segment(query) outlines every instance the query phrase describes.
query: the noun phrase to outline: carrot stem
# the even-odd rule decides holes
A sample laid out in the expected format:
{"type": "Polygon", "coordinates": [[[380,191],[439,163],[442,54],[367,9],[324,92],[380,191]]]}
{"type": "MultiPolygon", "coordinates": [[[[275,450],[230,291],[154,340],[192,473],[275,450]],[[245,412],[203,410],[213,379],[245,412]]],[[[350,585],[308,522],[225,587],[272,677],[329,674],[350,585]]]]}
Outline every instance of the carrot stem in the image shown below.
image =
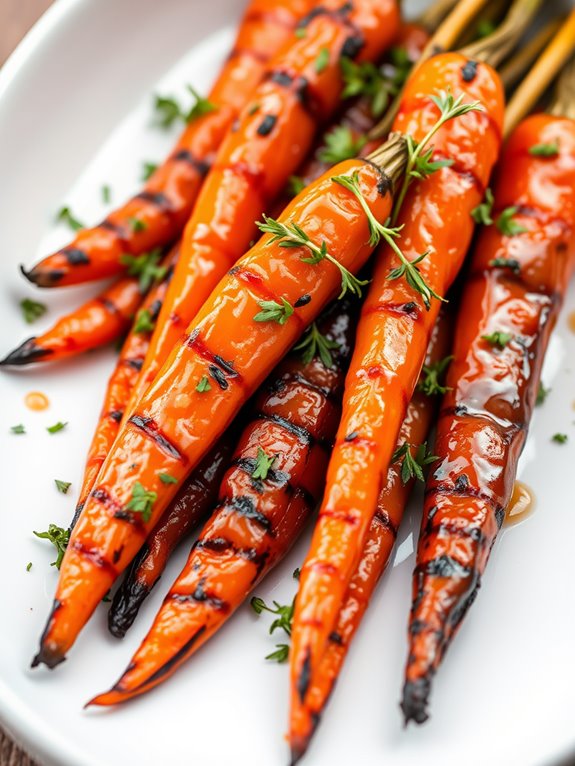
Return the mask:
{"type": "Polygon", "coordinates": [[[432,32],[435,31],[440,24],[452,10],[457,3],[457,0],[438,0],[420,13],[416,20],[418,24],[422,25],[426,29],[432,32]]]}
{"type": "Polygon", "coordinates": [[[570,118],[575,120],[575,58],[573,58],[562,74],[558,81],[555,96],[551,105],[548,111],[551,115],[570,118]]]}
{"type": "Polygon", "coordinates": [[[555,18],[550,21],[534,36],[509,60],[500,68],[500,76],[506,90],[509,91],[521,78],[529,69],[545,47],[558,31],[564,19],[555,18]]]}

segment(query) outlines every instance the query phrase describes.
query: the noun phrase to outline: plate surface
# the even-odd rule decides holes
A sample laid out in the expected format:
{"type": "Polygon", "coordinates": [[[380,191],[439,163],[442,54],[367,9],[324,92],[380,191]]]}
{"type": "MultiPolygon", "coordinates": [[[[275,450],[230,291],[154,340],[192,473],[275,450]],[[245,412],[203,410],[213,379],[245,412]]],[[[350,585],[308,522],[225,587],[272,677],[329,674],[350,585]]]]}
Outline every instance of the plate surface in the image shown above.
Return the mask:
{"type": "MultiPolygon", "coordinates": [[[[268,622],[242,607],[226,628],[168,682],[150,694],[118,710],[82,712],[82,703],[114,682],[145,633],[168,586],[180,569],[185,550],[174,560],[123,643],[106,634],[104,606],[100,608],[64,664],[54,672],[28,670],[57,582],[52,553],[31,531],[69,522],[85,454],[115,353],[104,350],[62,365],[0,374],[0,514],[3,543],[0,561],[0,721],[44,763],[86,766],[169,764],[282,766],[288,761],[283,735],[287,701],[287,668],[263,661],[276,642],[266,634],[268,622]],[[24,407],[24,395],[35,389],[47,394],[52,405],[45,413],[32,413],[24,407]],[[68,497],[56,492],[54,478],[73,482],[68,497]],[[58,420],[69,421],[66,430],[52,436],[44,429],[58,420]],[[23,422],[28,434],[10,435],[10,426],[23,422]]],[[[568,482],[575,459],[575,335],[568,329],[567,315],[575,309],[575,293],[572,289],[549,351],[543,381],[553,389],[544,406],[537,410],[519,474],[538,498],[535,512],[522,523],[504,530],[495,546],[482,589],[436,681],[431,720],[424,728],[403,730],[398,705],[405,654],[414,540],[418,527],[417,500],[404,522],[395,558],[378,591],[351,650],[338,687],[306,763],[335,766],[392,764],[396,766],[505,765],[539,766],[556,763],[575,749],[572,690],[575,686],[573,586],[574,491],[568,482]],[[568,432],[571,441],[563,447],[549,441],[555,431],[568,432]]],[[[95,222],[105,209],[99,189],[109,183],[116,203],[137,188],[143,161],[161,159],[174,137],[151,127],[151,92],[182,92],[186,81],[205,91],[228,48],[242,0],[120,0],[58,0],[0,74],[0,353],[30,334],[17,308],[20,298],[39,295],[19,277],[17,268],[68,240],[66,229],[52,225],[55,210],[69,202],[78,218],[95,222]]],[[[257,591],[266,598],[289,599],[296,588],[290,573],[303,560],[308,536],[257,591]]],[[[33,329],[43,330],[57,316],[93,292],[93,287],[40,294],[51,310],[33,329]]]]}

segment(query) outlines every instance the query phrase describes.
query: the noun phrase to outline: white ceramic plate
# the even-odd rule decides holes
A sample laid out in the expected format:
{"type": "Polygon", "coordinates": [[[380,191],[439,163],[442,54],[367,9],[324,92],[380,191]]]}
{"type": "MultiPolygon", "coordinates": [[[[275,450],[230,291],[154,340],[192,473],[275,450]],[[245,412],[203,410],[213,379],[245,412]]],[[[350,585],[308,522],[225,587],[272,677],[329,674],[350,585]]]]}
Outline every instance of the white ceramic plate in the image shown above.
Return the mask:
{"type": "MultiPolygon", "coordinates": [[[[76,766],[115,766],[161,764],[280,766],[288,762],[285,741],[287,668],[263,661],[276,642],[266,634],[267,622],[242,607],[225,629],[171,680],[150,694],[114,711],[82,712],[83,703],[116,679],[146,631],[167,587],[181,567],[184,552],[175,558],[126,639],[121,643],[106,634],[104,607],[100,608],[64,664],[52,673],[28,669],[49,608],[56,580],[51,549],[31,534],[53,522],[68,525],[85,454],[115,354],[105,350],[68,363],[0,375],[0,512],[2,539],[0,562],[0,721],[43,762],[76,766]],[[33,389],[47,393],[52,407],[37,415],[24,408],[24,395],[33,389]],[[68,497],[56,492],[54,478],[73,482],[68,497]],[[44,428],[59,420],[69,421],[66,430],[51,436],[44,428]],[[12,436],[8,428],[22,421],[28,434],[12,436]]],[[[355,641],[336,692],[306,762],[332,766],[391,764],[401,766],[548,765],[575,750],[573,719],[575,603],[572,562],[575,521],[572,474],[575,451],[575,336],[568,330],[566,316],[575,306],[573,290],[549,350],[544,379],[553,389],[544,407],[537,410],[519,473],[537,495],[537,510],[520,525],[505,530],[497,543],[479,596],[436,680],[430,723],[404,732],[398,706],[405,654],[417,502],[403,525],[397,553],[355,641]],[[549,442],[554,431],[568,432],[571,442],[563,447],[549,442]]],[[[52,224],[54,212],[66,201],[79,217],[93,222],[105,211],[100,196],[101,184],[110,184],[117,202],[137,187],[142,161],[162,158],[174,137],[150,128],[152,90],[180,92],[188,81],[205,90],[229,44],[242,0],[59,0],[31,33],[0,74],[0,353],[30,333],[17,308],[20,298],[37,294],[18,274],[18,263],[28,263],[67,240],[69,232],[52,224]]],[[[266,598],[289,599],[295,587],[290,575],[305,555],[307,537],[257,591],[266,598]]],[[[42,294],[50,313],[33,328],[39,331],[94,290],[83,288],[42,294]]]]}

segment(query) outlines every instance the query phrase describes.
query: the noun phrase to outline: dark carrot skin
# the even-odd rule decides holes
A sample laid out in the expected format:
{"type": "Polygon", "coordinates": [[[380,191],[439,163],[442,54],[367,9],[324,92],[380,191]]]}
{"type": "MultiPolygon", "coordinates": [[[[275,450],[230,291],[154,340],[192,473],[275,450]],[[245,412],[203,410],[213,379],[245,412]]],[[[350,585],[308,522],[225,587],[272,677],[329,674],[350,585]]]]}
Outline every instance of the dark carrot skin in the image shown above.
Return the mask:
{"type": "MultiPolygon", "coordinates": [[[[180,484],[230,424],[237,412],[327,303],[337,294],[341,284],[340,269],[325,259],[314,265],[302,262],[308,251],[283,248],[267,234],[244,256],[214,291],[134,413],[122,428],[75,527],[62,564],[55,603],[34,664],[42,662],[52,667],[62,661],[78,634],[116,578],[127,567],[174,496],[180,484]],[[261,300],[285,300],[298,307],[284,324],[254,321],[261,300]],[[147,519],[124,508],[130,503],[136,481],[156,495],[147,519]],[[178,484],[162,484],[158,476],[162,471],[176,477],[178,484]],[[200,393],[195,388],[207,376],[211,389],[200,393]]],[[[331,174],[321,178],[290,203],[281,220],[300,225],[313,236],[323,236],[329,252],[350,271],[357,272],[371,253],[367,218],[358,200],[347,190],[331,180],[331,174]]],[[[390,213],[392,187],[405,166],[404,141],[394,138],[377,158],[392,171],[393,179],[371,162],[353,159],[337,166],[337,173],[356,173],[365,198],[377,220],[386,220],[390,213]]]]}
{"type": "Polygon", "coordinates": [[[108,626],[111,633],[121,639],[133,623],[143,602],[159,579],[173,551],[206,518],[216,501],[219,486],[229,462],[234,445],[232,434],[228,433],[223,437],[186,480],[179,493],[153,530],[129,568],[120,587],[115,594],[108,615],[108,626]]]}
{"type": "Polygon", "coordinates": [[[124,701],[147,691],[168,677],[221,627],[257,584],[281,559],[295,541],[320,498],[331,445],[337,428],[346,366],[350,357],[357,312],[348,301],[333,305],[320,324],[320,330],[340,345],[333,353],[333,366],[328,368],[316,357],[305,365],[296,351],[283,361],[266,382],[255,403],[253,417],[242,434],[232,462],[221,483],[218,506],[193,547],[186,565],[167,595],[150,631],[133,658],[128,669],[111,691],[95,698],[90,704],[109,705],[124,701]],[[252,479],[259,447],[268,455],[277,457],[265,479],[252,479]]]}
{"type": "Polygon", "coordinates": [[[218,109],[191,121],[180,137],[172,153],[150,178],[141,192],[111,214],[98,226],[80,231],[70,244],[40,262],[24,275],[40,287],[68,286],[120,274],[124,269],[119,258],[124,254],[138,255],[173,242],[179,235],[188,219],[206,174],[213,163],[216,151],[241,108],[261,78],[267,61],[293,34],[297,21],[313,7],[313,0],[251,0],[241,23],[233,49],[209,95],[209,99],[218,109]],[[146,226],[135,231],[130,219],[141,220],[146,226]]]}
{"type": "Polygon", "coordinates": [[[398,10],[395,0],[356,0],[352,5],[340,0],[327,0],[301,23],[306,37],[296,38],[271,61],[263,81],[255,90],[242,112],[236,127],[224,141],[184,233],[181,258],[166,298],[132,402],[134,406],[155,377],[173,347],[225,273],[247,249],[257,234],[256,222],[269,207],[311,148],[319,123],[330,118],[338,107],[343,86],[340,59],[343,54],[362,60],[377,59],[392,41],[398,27],[398,10]]]}
{"type": "MultiPolygon", "coordinates": [[[[291,715],[297,717],[332,632],[346,590],[364,544],[377,503],[379,489],[396,444],[398,433],[422,366],[431,331],[441,303],[434,299],[428,312],[419,293],[412,289],[404,278],[389,280],[389,273],[400,261],[386,246],[377,255],[372,283],[362,313],[344,397],[343,413],[327,475],[327,486],[308,556],[302,569],[292,631],[291,670],[291,715]]],[[[413,186],[400,213],[398,224],[404,224],[400,242],[407,259],[428,251],[428,256],[419,264],[422,275],[435,292],[444,296],[461,266],[474,229],[470,211],[480,202],[499,151],[504,103],[503,90],[497,73],[486,64],[477,63],[470,78],[467,58],[459,53],[439,54],[419,66],[408,82],[393,127],[420,142],[437,119],[439,110],[429,97],[439,89],[450,88],[453,95],[466,94],[465,101],[479,101],[486,111],[469,113],[445,124],[433,138],[434,157],[453,159],[453,165],[439,170],[413,186]]]]}
{"type": "Polygon", "coordinates": [[[40,336],[29,338],[0,361],[0,366],[21,366],[38,362],[57,361],[89,351],[118,339],[129,327],[142,300],[142,295],[137,278],[124,278],[113,285],[74,311],[58,320],[52,328],[40,336]]]}
{"type": "Polygon", "coordinates": [[[475,598],[494,541],[501,526],[512,492],[517,470],[517,462],[524,445],[537,394],[544,355],[575,264],[575,121],[541,114],[526,119],[511,136],[501,162],[495,194],[495,218],[503,209],[517,205],[518,211],[513,220],[527,231],[506,237],[494,226],[484,229],[477,244],[462,300],[462,315],[457,324],[453,360],[448,377],[449,391],[443,399],[434,451],[441,461],[428,479],[413,586],[413,602],[409,632],[410,647],[402,705],[405,720],[421,723],[429,717],[426,711],[433,676],[465,614],[475,598]],[[514,338],[502,349],[493,346],[483,337],[497,331],[509,332],[514,338]],[[558,155],[546,157],[530,155],[529,148],[541,143],[559,145],[558,155]],[[516,261],[513,269],[493,264],[495,258],[516,261]]]}
{"type": "MultiPolygon", "coordinates": [[[[401,463],[391,463],[379,495],[376,513],[371,522],[363,553],[352,577],[325,652],[316,674],[310,684],[306,705],[299,709],[297,718],[293,721],[289,736],[293,763],[303,756],[331,695],[351,643],[370,601],[372,595],[390,559],[403,515],[414,481],[410,480],[404,484],[401,478],[401,463]]],[[[421,391],[416,390],[408,407],[406,417],[401,427],[397,447],[407,443],[413,446],[412,453],[425,441],[436,412],[436,397],[430,397],[421,391]]],[[[450,329],[446,313],[442,313],[433,331],[426,357],[426,364],[431,365],[445,356],[449,347],[450,329]]]]}
{"type": "MultiPolygon", "coordinates": [[[[109,379],[96,429],[88,451],[86,465],[72,526],[74,526],[103,463],[117,435],[123,415],[143,362],[152,332],[136,332],[134,324],[124,342],[114,370],[109,379]]],[[[179,251],[177,244],[165,258],[162,265],[166,267],[165,275],[154,284],[141,305],[140,311],[146,311],[153,322],[157,318],[179,251]]]]}

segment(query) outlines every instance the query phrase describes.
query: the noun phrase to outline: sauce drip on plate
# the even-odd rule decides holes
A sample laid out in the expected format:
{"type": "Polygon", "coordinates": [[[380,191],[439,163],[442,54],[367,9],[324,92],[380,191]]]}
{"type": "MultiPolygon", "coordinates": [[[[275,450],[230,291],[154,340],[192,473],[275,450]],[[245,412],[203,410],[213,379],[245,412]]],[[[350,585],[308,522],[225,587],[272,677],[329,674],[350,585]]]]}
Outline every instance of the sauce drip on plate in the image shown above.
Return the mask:
{"type": "Polygon", "coordinates": [[[41,392],[33,391],[28,393],[25,397],[24,401],[27,408],[33,411],[42,411],[46,410],[49,406],[50,402],[47,396],[41,392]]]}
{"type": "Polygon", "coordinates": [[[533,491],[526,485],[519,481],[515,481],[512,496],[506,510],[504,525],[509,526],[519,523],[524,520],[533,510],[535,506],[535,497],[533,491]]]}

